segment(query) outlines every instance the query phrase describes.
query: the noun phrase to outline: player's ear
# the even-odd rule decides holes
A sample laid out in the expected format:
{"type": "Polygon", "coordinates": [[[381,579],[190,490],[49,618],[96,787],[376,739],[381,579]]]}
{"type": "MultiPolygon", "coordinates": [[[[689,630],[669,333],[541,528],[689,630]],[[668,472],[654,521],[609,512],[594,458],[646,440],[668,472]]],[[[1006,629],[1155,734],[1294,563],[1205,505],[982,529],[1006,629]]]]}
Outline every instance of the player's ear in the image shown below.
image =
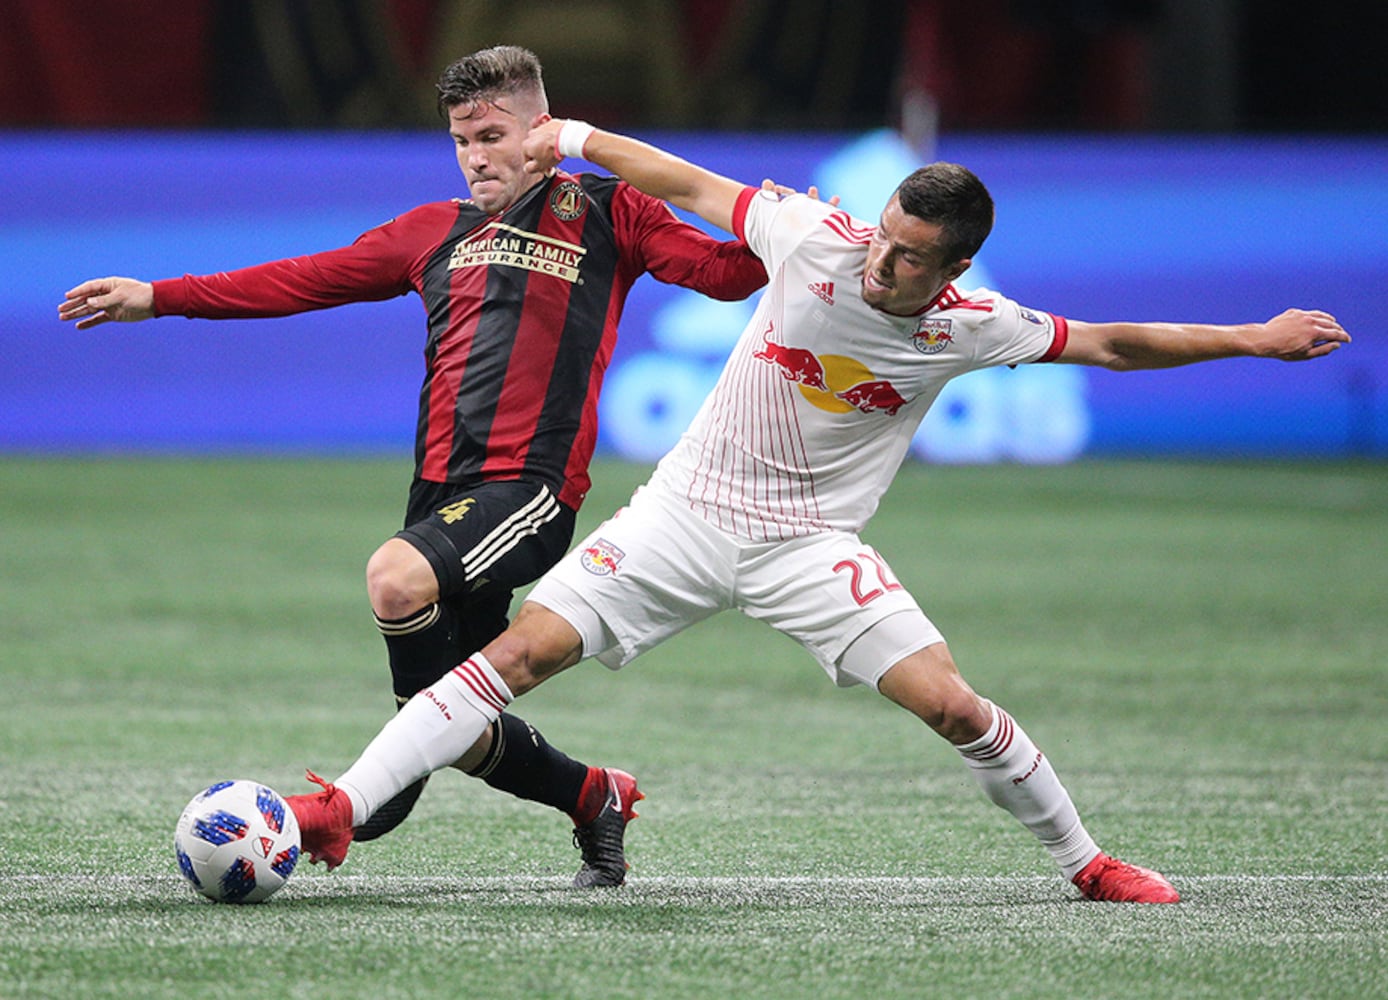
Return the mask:
{"type": "Polygon", "coordinates": [[[972,258],[966,258],[953,263],[946,268],[945,273],[947,280],[952,282],[964,274],[972,264],[972,258]]]}
{"type": "Polygon", "coordinates": [[[537,115],[531,123],[530,128],[533,129],[553,119],[553,116],[547,112],[542,112],[537,115]]]}

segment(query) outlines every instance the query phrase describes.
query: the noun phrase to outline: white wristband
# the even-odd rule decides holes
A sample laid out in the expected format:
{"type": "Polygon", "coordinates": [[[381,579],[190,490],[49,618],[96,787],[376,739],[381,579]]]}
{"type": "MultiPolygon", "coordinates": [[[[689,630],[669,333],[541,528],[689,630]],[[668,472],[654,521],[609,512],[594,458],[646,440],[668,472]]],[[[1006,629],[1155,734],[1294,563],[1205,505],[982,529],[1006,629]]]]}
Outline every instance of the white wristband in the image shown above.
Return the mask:
{"type": "Polygon", "coordinates": [[[583,157],[583,149],[587,140],[595,130],[594,126],[584,121],[569,119],[564,122],[557,134],[555,145],[556,151],[561,158],[568,157],[579,158],[583,157]]]}

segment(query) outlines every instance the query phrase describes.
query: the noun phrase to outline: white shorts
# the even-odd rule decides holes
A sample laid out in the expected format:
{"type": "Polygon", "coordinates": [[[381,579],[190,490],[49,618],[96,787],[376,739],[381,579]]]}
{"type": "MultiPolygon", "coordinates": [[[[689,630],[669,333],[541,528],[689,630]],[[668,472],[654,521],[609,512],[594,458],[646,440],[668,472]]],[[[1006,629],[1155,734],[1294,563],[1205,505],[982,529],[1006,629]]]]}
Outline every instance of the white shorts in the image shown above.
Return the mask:
{"type": "Polygon", "coordinates": [[[885,670],[909,653],[944,640],[876,551],[850,532],[821,532],[780,542],[751,542],[719,531],[678,500],[648,486],[639,490],[630,503],[586,538],[540,580],[527,598],[565,617],[584,640],[584,654],[617,669],[686,628],[717,613],[734,608],[785,633],[809,650],[838,685],[875,684],[885,670]]]}

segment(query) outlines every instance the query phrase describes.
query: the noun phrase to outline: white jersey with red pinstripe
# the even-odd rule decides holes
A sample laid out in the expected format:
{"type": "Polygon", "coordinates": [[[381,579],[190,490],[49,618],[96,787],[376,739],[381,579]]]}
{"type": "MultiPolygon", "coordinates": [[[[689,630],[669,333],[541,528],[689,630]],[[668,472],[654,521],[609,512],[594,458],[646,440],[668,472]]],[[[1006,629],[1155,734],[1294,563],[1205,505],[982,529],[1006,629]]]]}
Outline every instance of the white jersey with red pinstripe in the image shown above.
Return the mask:
{"type": "Polygon", "coordinates": [[[749,187],[738,201],[734,229],[764,262],[771,280],[714,389],[677,445],[660,463],[650,485],[669,491],[721,530],[755,541],[772,541],[825,530],[859,531],[871,516],[905,456],[916,428],[948,379],[976,369],[1053,359],[1065,345],[1066,325],[1062,318],[1026,307],[987,289],[964,292],[952,285],[916,316],[893,316],[863,303],[860,285],[873,226],[806,196],[778,197],[749,187]]]}

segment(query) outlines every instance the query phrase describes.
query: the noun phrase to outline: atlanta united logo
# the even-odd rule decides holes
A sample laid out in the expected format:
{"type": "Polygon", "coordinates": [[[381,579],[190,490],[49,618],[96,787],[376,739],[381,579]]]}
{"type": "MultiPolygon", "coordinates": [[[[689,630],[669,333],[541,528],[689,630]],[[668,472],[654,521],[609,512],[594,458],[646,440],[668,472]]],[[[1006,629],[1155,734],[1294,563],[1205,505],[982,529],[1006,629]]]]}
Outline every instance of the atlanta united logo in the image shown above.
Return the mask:
{"type": "Polygon", "coordinates": [[[924,354],[931,355],[939,353],[944,350],[955,340],[951,332],[952,320],[946,319],[925,319],[921,320],[916,331],[912,335],[912,344],[915,349],[924,354]]]}
{"type": "Polygon", "coordinates": [[[615,574],[621,561],[624,557],[624,551],[603,539],[598,539],[580,553],[580,562],[584,569],[597,576],[610,576],[615,574]]]}
{"type": "Polygon", "coordinates": [[[558,184],[551,193],[549,199],[549,207],[556,217],[565,222],[573,221],[583,214],[587,206],[587,195],[578,183],[566,180],[558,184]]]}

